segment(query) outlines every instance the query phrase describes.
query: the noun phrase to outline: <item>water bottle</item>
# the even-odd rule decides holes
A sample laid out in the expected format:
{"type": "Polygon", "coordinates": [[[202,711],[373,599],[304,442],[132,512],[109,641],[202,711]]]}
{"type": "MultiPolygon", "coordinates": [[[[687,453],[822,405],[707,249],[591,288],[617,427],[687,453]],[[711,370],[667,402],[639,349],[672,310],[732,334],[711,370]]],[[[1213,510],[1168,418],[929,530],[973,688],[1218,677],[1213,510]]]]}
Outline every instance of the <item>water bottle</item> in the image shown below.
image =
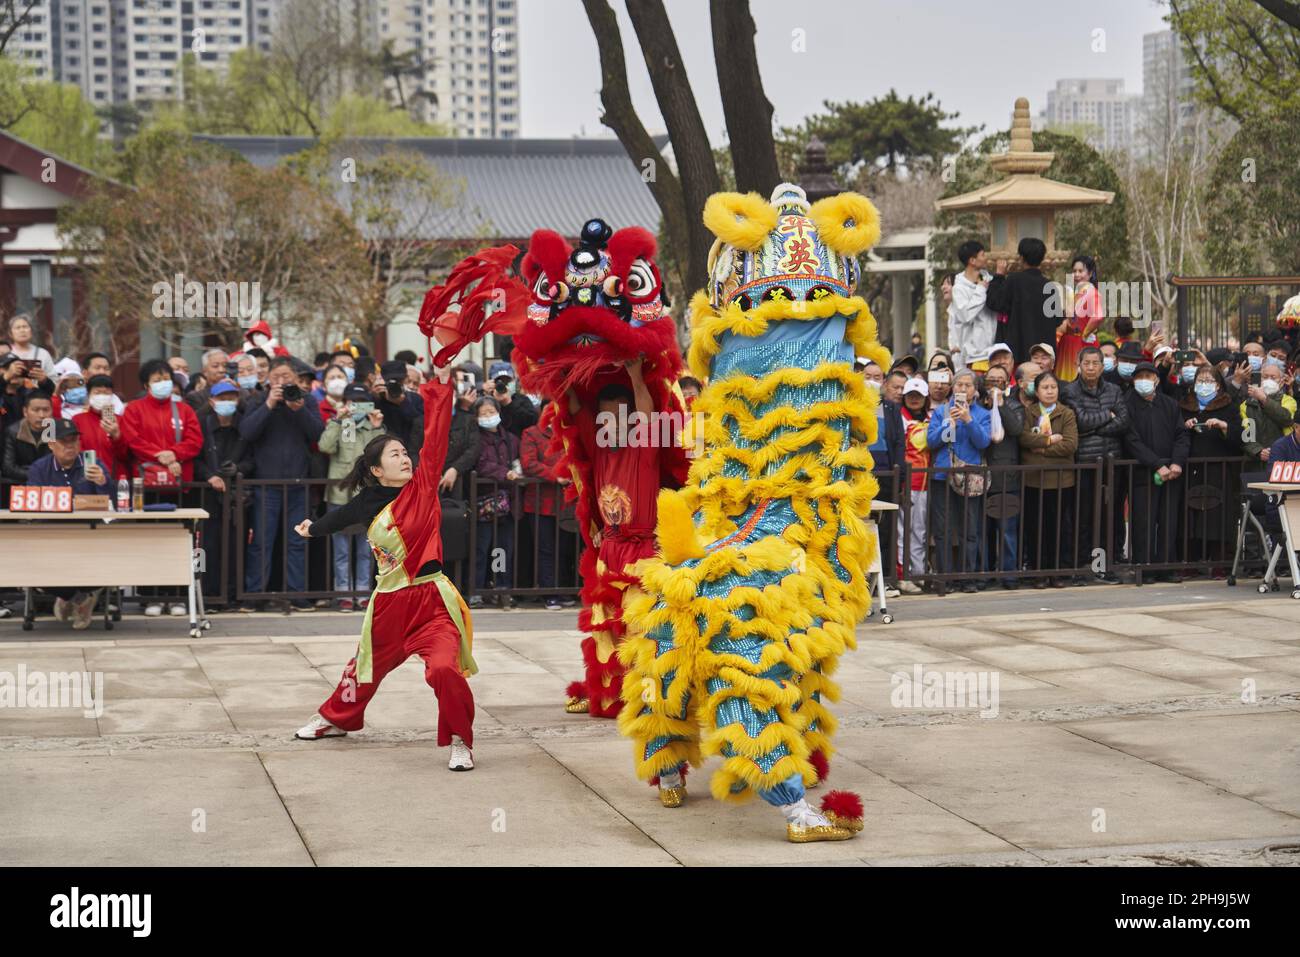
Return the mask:
{"type": "Polygon", "coordinates": [[[119,512],[127,512],[131,510],[131,497],[130,486],[126,478],[122,477],[117,484],[116,509],[119,512]]]}

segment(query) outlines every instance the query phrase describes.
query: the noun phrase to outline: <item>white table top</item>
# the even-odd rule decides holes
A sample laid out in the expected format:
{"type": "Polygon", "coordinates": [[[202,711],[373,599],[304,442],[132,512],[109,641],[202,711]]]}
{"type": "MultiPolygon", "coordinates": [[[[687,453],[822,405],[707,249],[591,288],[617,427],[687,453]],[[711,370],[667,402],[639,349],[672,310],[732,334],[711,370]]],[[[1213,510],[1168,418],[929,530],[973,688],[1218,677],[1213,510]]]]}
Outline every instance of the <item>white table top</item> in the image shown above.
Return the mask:
{"type": "Polygon", "coordinates": [[[128,521],[132,522],[149,521],[207,519],[210,515],[205,509],[189,508],[170,511],[144,511],[122,512],[98,510],[86,510],[67,512],[35,512],[0,510],[0,522],[43,521],[101,521],[105,523],[128,521]]]}
{"type": "Polygon", "coordinates": [[[1279,484],[1268,482],[1256,482],[1248,484],[1248,488],[1268,492],[1295,492],[1300,493],[1300,484],[1279,484]]]}
{"type": "Polygon", "coordinates": [[[872,511],[894,511],[899,510],[899,505],[895,503],[878,500],[873,500],[870,507],[872,511]]]}

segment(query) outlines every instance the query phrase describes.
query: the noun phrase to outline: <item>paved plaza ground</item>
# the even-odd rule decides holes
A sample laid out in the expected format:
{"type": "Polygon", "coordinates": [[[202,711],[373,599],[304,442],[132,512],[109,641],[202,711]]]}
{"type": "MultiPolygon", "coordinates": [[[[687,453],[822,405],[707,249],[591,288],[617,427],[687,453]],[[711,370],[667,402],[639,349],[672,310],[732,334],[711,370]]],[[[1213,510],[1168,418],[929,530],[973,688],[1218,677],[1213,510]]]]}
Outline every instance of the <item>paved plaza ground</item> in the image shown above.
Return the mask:
{"type": "Polygon", "coordinates": [[[103,714],[40,708],[0,709],[0,862],[9,865],[468,865],[889,864],[1296,864],[1300,853],[1300,602],[1216,583],[1130,586],[901,599],[891,626],[868,619],[838,673],[843,689],[831,784],[861,792],[867,807],[866,830],[851,842],[803,846],[787,844],[777,812],[758,801],[736,808],[709,800],[703,775],[692,777],[689,803],[669,811],[631,773],[631,748],[610,721],[562,713],[563,688],[579,672],[575,612],[483,611],[476,615],[476,771],[454,775],[432,740],[437,708],[417,662],[410,661],[386,680],[371,707],[366,730],[343,739],[300,743],[290,737],[331,691],[355,645],[359,614],[218,615],[204,638],[191,641],[180,621],[127,616],[115,631],[76,632],[44,618],[28,633],[13,619],[0,622],[0,672],[103,672],[103,714]],[[979,673],[999,679],[996,717],[933,701],[899,708],[891,675],[979,673]]]}

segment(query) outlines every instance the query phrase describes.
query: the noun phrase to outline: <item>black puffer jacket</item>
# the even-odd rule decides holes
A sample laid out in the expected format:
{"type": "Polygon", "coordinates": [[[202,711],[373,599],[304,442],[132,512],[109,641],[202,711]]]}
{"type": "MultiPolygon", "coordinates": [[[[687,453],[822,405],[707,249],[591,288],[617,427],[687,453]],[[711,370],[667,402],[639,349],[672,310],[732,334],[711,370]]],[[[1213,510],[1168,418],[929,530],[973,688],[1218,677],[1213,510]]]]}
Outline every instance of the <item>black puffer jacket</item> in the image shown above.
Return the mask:
{"type": "MultiPolygon", "coordinates": [[[[1020,448],[1019,439],[1025,425],[1025,410],[1017,389],[1014,394],[1005,400],[999,409],[999,416],[1005,436],[1002,440],[990,444],[986,450],[986,464],[991,467],[1020,465],[1020,448]]],[[[1021,473],[1017,471],[993,472],[990,477],[989,494],[1000,493],[1018,495],[1021,490],[1021,473]]]]}
{"type": "Polygon", "coordinates": [[[1086,386],[1082,378],[1077,378],[1063,386],[1062,399],[1074,412],[1078,426],[1079,440],[1076,461],[1085,462],[1121,453],[1124,439],[1129,427],[1129,414],[1121,388],[1102,379],[1094,389],[1086,386]]]}

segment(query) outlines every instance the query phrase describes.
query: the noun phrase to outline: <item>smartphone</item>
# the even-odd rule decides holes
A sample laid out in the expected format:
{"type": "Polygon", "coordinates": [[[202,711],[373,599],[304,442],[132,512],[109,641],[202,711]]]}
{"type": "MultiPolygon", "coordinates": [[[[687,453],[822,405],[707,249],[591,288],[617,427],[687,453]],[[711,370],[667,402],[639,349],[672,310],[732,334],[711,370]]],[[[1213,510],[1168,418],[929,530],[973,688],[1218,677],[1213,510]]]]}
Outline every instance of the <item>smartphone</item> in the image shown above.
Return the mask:
{"type": "Polygon", "coordinates": [[[82,463],[83,471],[89,469],[97,464],[96,455],[93,450],[85,450],[80,453],[82,463]]]}
{"type": "Polygon", "coordinates": [[[966,396],[962,394],[958,394],[954,396],[954,401],[956,404],[964,406],[968,404],[968,400],[966,396]]]}
{"type": "Polygon", "coordinates": [[[360,413],[367,416],[374,411],[375,405],[373,402],[356,401],[352,403],[352,411],[355,413],[360,413]]]}
{"type": "Polygon", "coordinates": [[[1250,377],[1250,384],[1253,386],[1260,386],[1262,377],[1260,372],[1253,372],[1250,377]]]}
{"type": "Polygon", "coordinates": [[[1175,361],[1181,364],[1195,361],[1196,357],[1196,353],[1194,351],[1186,350],[1180,350],[1175,353],[1175,361]]]}

